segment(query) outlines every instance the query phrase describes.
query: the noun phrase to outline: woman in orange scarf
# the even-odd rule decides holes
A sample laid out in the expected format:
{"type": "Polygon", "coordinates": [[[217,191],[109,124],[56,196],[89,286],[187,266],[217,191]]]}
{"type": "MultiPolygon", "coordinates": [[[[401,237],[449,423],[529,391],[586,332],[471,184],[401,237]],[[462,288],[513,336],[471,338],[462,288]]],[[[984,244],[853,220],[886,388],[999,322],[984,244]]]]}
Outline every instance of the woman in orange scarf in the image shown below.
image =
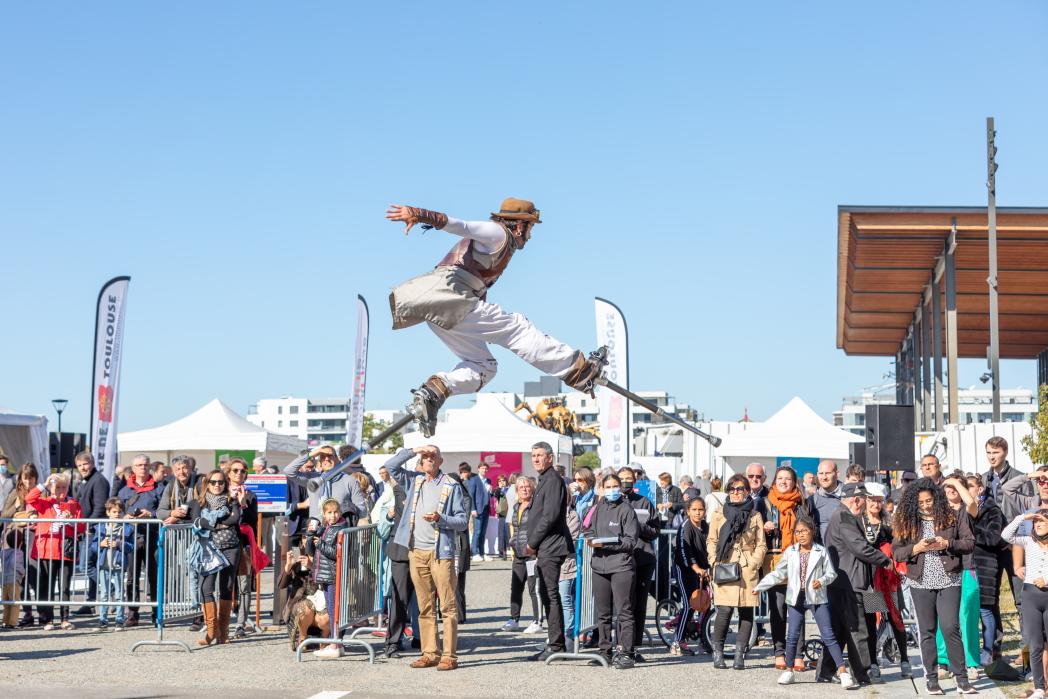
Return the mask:
{"type": "MultiPolygon", "coordinates": [[[[778,562],[784,550],[794,543],[794,528],[800,513],[811,517],[808,504],[802,492],[798,487],[797,473],[790,466],[779,466],[776,471],[773,484],[766,497],[765,510],[769,516],[764,526],[768,549],[762,574],[767,574],[778,562]]],[[[785,650],[787,619],[786,608],[786,584],[781,584],[768,590],[771,632],[774,649],[776,670],[785,670],[785,650]]],[[[801,653],[794,662],[794,672],[807,669],[801,653]]],[[[798,648],[804,648],[803,632],[798,648]]]]}

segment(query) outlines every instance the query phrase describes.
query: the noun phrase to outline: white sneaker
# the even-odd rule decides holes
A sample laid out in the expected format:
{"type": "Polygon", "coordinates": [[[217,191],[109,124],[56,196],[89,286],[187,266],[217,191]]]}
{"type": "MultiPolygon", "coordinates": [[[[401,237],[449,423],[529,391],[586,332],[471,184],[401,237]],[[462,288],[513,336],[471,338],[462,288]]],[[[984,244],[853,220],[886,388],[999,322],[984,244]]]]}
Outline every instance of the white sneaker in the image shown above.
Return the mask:
{"type": "Polygon", "coordinates": [[[1027,699],[1045,699],[1045,691],[1041,689],[1034,689],[1027,699]]]}
{"type": "Polygon", "coordinates": [[[478,554],[479,555],[473,555],[471,559],[472,561],[479,562],[483,560],[482,556],[478,554]]]}
{"type": "Polygon", "coordinates": [[[857,687],[857,685],[849,672],[846,671],[838,674],[838,678],[840,679],[841,687],[846,690],[851,689],[857,687]]]}
{"type": "Polygon", "coordinates": [[[481,562],[487,562],[492,559],[491,558],[487,556],[482,554],[480,557],[481,562]]]}
{"type": "Polygon", "coordinates": [[[500,631],[507,632],[516,631],[520,631],[522,628],[518,621],[511,619],[501,627],[500,631]]]}
{"type": "Polygon", "coordinates": [[[542,632],[542,628],[541,624],[534,620],[523,632],[525,634],[537,634],[542,632]]]}
{"type": "Polygon", "coordinates": [[[341,646],[337,647],[326,647],[320,650],[314,651],[313,655],[320,659],[336,659],[343,656],[343,650],[341,646]]]}
{"type": "Polygon", "coordinates": [[[788,685],[794,683],[794,672],[791,670],[785,670],[779,677],[777,681],[778,685],[788,685]]]}
{"type": "Polygon", "coordinates": [[[900,662],[900,673],[903,678],[912,678],[912,668],[910,662],[906,661],[900,662]]]}
{"type": "Polygon", "coordinates": [[[982,678],[984,673],[981,667],[967,667],[967,674],[969,681],[976,681],[982,678]]]}

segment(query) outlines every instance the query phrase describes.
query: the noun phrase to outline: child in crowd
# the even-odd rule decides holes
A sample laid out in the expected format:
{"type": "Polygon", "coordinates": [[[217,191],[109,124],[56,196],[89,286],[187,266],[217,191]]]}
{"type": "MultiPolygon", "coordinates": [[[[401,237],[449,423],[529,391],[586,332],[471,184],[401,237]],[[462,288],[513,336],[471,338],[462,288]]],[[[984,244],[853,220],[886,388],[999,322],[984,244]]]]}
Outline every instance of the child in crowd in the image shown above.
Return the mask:
{"type": "MultiPolygon", "coordinates": [[[[22,547],[22,531],[11,526],[7,532],[0,555],[0,584],[2,584],[2,600],[19,600],[21,596],[21,586],[26,574],[25,557],[22,547]]],[[[3,610],[3,629],[12,629],[17,625],[20,608],[18,605],[4,605],[3,610]]]]}
{"type": "MultiPolygon", "coordinates": [[[[307,552],[313,559],[313,579],[323,591],[326,610],[333,621],[337,621],[336,598],[336,587],[338,536],[348,525],[342,514],[340,503],[332,497],[322,503],[321,507],[323,522],[307,540],[307,552]]],[[[314,652],[315,656],[322,659],[330,659],[342,657],[343,649],[340,643],[334,643],[314,652]]],[[[332,638],[338,634],[337,626],[332,623],[332,638]]]]}
{"type": "Polygon", "coordinates": [[[801,516],[796,522],[794,532],[795,543],[786,549],[775,568],[764,577],[752,591],[753,595],[787,582],[786,598],[788,622],[785,655],[786,670],[779,677],[778,684],[783,685],[793,684],[794,678],[793,664],[796,658],[798,641],[804,623],[806,610],[811,612],[818,626],[825,649],[830,655],[838,669],[838,675],[843,689],[849,689],[855,684],[845,664],[842,650],[833,633],[826,587],[836,579],[837,575],[827,551],[822,545],[814,543],[815,527],[812,521],[801,516]]]}
{"type": "MultiPolygon", "coordinates": [[[[695,611],[692,605],[693,597],[703,593],[700,588],[705,588],[706,595],[710,593],[708,577],[710,568],[707,551],[707,537],[709,525],[705,520],[706,514],[705,503],[702,498],[694,498],[687,503],[686,518],[680,528],[678,535],[679,546],[674,547],[674,579],[680,589],[683,610],[679,616],[676,627],[675,640],[669,651],[672,656],[692,655],[696,654],[685,642],[685,634],[693,618],[695,611]]],[[[705,652],[712,653],[712,648],[705,636],[705,615],[700,620],[700,644],[705,652]]]]}
{"type": "Polygon", "coordinates": [[[95,531],[90,543],[91,551],[97,563],[97,599],[99,603],[99,618],[98,631],[106,631],[109,627],[109,615],[111,610],[115,610],[115,629],[119,631],[123,630],[126,608],[122,606],[106,605],[106,602],[124,602],[124,583],[125,571],[134,554],[134,527],[129,523],[125,522],[124,507],[121,499],[113,497],[105,502],[105,511],[109,522],[94,524],[95,531]]]}

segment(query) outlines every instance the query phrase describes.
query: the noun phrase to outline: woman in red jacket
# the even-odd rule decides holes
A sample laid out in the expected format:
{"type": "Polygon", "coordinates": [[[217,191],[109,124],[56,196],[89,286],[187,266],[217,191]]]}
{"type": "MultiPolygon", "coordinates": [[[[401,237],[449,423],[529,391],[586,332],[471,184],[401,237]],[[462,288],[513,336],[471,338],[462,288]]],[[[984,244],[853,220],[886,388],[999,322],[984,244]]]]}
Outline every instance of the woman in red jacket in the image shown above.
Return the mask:
{"type": "MultiPolygon", "coordinates": [[[[32,557],[38,560],[38,576],[36,581],[37,613],[45,631],[54,630],[54,608],[39,602],[54,599],[54,587],[59,584],[59,601],[70,601],[70,586],[74,565],[74,543],[77,535],[87,531],[84,523],[66,524],[59,522],[41,521],[36,526],[36,536],[32,557]]],[[[50,474],[43,487],[38,486],[29,491],[26,498],[26,505],[38,512],[41,519],[80,519],[82,514],[79,502],[68,497],[69,485],[69,475],[50,474]]],[[[70,606],[60,606],[61,629],[72,629],[74,625],[68,620],[70,606]]]]}

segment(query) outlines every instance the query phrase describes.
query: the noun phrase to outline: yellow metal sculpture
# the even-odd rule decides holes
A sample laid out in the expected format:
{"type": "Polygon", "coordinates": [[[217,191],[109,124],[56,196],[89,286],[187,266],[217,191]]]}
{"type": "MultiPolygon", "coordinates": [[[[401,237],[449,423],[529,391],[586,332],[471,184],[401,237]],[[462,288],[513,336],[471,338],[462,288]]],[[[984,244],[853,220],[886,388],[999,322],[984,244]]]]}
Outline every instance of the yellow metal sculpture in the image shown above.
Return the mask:
{"type": "Polygon", "coordinates": [[[527,402],[523,401],[515,407],[515,413],[524,410],[527,416],[527,420],[540,427],[563,435],[570,436],[577,434],[588,434],[600,440],[599,426],[595,425],[588,425],[580,423],[576,414],[565,406],[563,399],[551,398],[544,398],[538,402],[533,410],[527,402]]]}

